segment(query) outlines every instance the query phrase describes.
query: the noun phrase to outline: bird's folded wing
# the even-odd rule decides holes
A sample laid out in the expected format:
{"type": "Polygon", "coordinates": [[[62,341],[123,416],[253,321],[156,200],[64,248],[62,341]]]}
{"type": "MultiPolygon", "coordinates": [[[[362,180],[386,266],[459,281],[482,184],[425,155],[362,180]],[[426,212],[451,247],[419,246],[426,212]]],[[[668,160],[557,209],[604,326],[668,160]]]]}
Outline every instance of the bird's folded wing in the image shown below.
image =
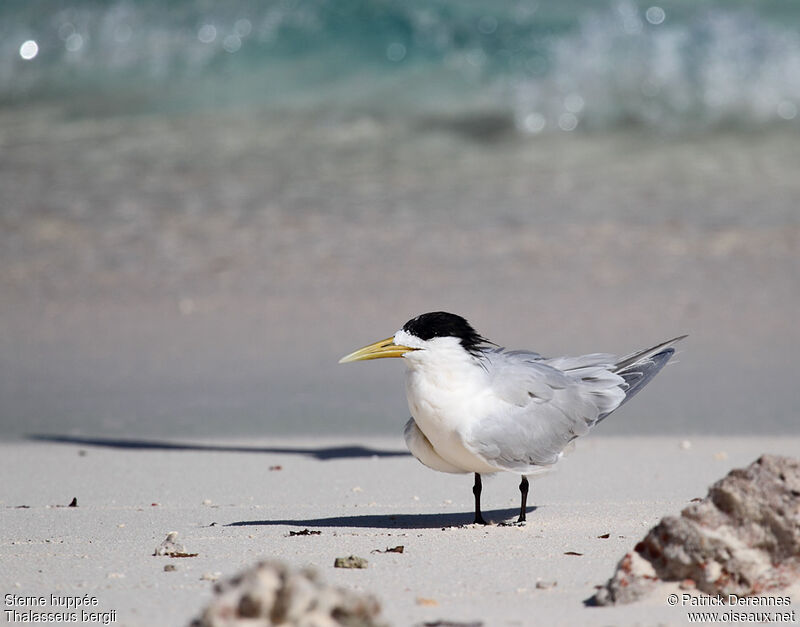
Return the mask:
{"type": "Polygon", "coordinates": [[[497,410],[473,425],[465,440],[467,446],[491,464],[505,470],[520,472],[531,471],[531,467],[555,464],[566,445],[576,437],[585,434],[601,415],[616,408],[624,398],[623,379],[609,370],[612,356],[600,354],[554,360],[546,360],[531,354],[495,351],[488,356],[487,369],[491,375],[492,392],[497,399],[497,410]],[[555,367],[548,362],[555,362],[565,369],[555,367]]]}

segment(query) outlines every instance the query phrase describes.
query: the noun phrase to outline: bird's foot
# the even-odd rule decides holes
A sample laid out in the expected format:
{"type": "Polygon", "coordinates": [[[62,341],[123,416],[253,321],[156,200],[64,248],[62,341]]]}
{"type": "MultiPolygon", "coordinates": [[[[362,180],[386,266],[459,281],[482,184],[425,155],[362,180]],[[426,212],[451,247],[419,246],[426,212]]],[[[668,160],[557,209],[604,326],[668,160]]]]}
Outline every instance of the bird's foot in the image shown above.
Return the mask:
{"type": "Polygon", "coordinates": [[[489,523],[483,519],[484,518],[480,515],[476,515],[475,519],[472,524],[475,524],[488,525],[489,523]]]}

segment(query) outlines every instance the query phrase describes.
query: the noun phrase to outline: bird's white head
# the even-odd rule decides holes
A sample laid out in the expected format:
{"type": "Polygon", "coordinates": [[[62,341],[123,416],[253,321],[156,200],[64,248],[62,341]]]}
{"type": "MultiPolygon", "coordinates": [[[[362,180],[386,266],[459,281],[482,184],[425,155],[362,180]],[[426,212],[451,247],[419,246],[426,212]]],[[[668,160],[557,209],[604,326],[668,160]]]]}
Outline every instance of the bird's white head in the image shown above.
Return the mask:
{"type": "Polygon", "coordinates": [[[475,331],[465,318],[454,314],[440,311],[422,314],[410,320],[393,336],[366,346],[342,358],[339,363],[343,363],[388,357],[405,357],[415,360],[424,359],[432,353],[455,352],[476,356],[489,342],[475,331]]]}

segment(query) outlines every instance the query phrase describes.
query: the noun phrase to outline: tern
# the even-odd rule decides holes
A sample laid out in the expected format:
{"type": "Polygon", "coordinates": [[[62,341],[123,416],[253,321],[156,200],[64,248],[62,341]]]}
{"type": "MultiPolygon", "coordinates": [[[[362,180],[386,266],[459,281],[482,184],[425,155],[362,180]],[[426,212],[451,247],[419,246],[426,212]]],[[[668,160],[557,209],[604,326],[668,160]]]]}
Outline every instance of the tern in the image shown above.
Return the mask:
{"type": "Polygon", "coordinates": [[[521,506],[517,524],[525,524],[529,477],[546,471],[561,458],[566,447],[638,393],[664,367],[674,353],[673,344],[688,336],[684,335],[620,358],[603,352],[579,356],[548,358],[527,350],[506,350],[478,334],[463,316],[441,311],[422,314],[406,322],[393,336],[361,348],[341,358],[340,363],[402,356],[406,363],[405,386],[411,418],[405,425],[404,435],[408,449],[423,465],[438,471],[452,473],[474,473],[475,524],[487,524],[481,512],[482,475],[505,471],[520,475],[521,506]]]}

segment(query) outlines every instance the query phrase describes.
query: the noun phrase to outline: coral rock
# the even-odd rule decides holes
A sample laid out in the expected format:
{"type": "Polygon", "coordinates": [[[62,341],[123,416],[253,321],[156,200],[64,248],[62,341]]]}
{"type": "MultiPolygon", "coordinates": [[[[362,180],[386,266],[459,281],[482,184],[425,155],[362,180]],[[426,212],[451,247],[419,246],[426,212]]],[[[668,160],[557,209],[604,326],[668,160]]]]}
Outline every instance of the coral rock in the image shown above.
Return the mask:
{"type": "Polygon", "coordinates": [[[693,587],[710,595],[755,595],[787,587],[800,580],[800,460],[765,454],[747,468],[734,470],[711,487],[706,498],[685,508],[680,515],[664,517],[636,547],[621,560],[613,577],[593,598],[600,605],[631,602],[651,592],[660,581],[682,582],[682,587],[693,587]]]}
{"type": "Polygon", "coordinates": [[[374,597],[324,585],[312,570],[294,571],[279,562],[264,561],[215,586],[216,598],[191,625],[195,627],[223,627],[284,625],[288,627],[384,627],[384,623],[380,621],[380,605],[374,597]]]}

